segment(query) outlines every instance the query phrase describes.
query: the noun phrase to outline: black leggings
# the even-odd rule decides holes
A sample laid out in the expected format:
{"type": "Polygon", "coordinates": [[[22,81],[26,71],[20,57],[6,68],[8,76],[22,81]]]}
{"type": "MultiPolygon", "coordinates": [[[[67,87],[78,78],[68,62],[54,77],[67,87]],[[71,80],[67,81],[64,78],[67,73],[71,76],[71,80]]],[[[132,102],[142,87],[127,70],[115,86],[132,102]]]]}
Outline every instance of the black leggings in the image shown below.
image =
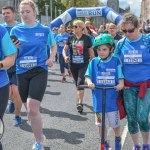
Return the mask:
{"type": "Polygon", "coordinates": [[[37,68],[34,68],[24,73],[20,74],[17,75],[18,81],[18,87],[21,98],[23,103],[26,103],[28,97],[29,98],[35,99],[41,102],[43,98],[45,91],[47,83],[48,71],[40,67],[35,67],[37,68]]]}
{"type": "Polygon", "coordinates": [[[0,117],[3,118],[5,112],[5,108],[6,109],[9,97],[9,84],[8,84],[5,86],[0,88],[0,117]]]}
{"type": "Polygon", "coordinates": [[[88,64],[81,65],[83,66],[71,64],[70,68],[74,79],[75,81],[75,85],[76,83],[77,90],[83,90],[83,88],[78,88],[79,85],[83,85],[85,81],[84,75],[85,75],[87,68],[88,64]]]}

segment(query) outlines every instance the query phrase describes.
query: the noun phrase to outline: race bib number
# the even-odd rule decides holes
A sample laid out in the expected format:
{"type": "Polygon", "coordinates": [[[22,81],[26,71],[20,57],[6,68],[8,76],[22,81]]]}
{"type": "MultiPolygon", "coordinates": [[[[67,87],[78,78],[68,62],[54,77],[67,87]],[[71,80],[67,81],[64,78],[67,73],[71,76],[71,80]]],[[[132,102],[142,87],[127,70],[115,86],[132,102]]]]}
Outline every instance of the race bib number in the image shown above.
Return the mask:
{"type": "Polygon", "coordinates": [[[115,76],[113,72],[101,72],[99,73],[98,71],[96,81],[97,81],[97,85],[104,85],[111,86],[115,86],[115,76]]]}
{"type": "Polygon", "coordinates": [[[59,41],[58,46],[63,47],[64,47],[65,43],[64,42],[60,42],[59,41]]]}
{"type": "Polygon", "coordinates": [[[84,59],[83,55],[72,55],[72,63],[76,64],[80,64],[84,63],[84,59]]]}
{"type": "Polygon", "coordinates": [[[136,50],[128,50],[130,51],[125,51],[124,54],[124,63],[127,64],[137,64],[142,63],[142,51],[136,50]]]}
{"type": "Polygon", "coordinates": [[[29,56],[24,56],[26,57],[22,57],[19,62],[20,66],[20,67],[25,68],[32,68],[37,66],[37,57],[29,56]]]}

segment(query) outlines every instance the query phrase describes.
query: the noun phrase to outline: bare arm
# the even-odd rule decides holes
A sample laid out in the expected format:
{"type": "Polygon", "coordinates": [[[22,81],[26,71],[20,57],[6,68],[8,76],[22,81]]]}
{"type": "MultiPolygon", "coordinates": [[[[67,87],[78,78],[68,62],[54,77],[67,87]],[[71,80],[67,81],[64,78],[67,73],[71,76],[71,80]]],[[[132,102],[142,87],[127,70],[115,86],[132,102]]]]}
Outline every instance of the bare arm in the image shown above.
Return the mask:
{"type": "Polygon", "coordinates": [[[52,67],[53,66],[53,62],[57,51],[57,45],[55,43],[55,45],[51,47],[50,54],[50,56],[48,60],[46,61],[46,65],[49,65],[47,66],[52,67]]]}
{"type": "Polygon", "coordinates": [[[86,80],[85,78],[87,84],[89,88],[94,89],[95,88],[95,84],[93,83],[92,82],[91,78],[87,77],[86,76],[86,80]]]}
{"type": "Polygon", "coordinates": [[[90,56],[90,60],[94,58],[95,56],[94,52],[92,48],[89,48],[88,51],[90,56]]]}
{"type": "Polygon", "coordinates": [[[66,54],[69,48],[68,44],[67,46],[66,44],[63,49],[63,52],[62,52],[64,59],[66,63],[70,61],[70,59],[66,54]]]}
{"type": "Polygon", "coordinates": [[[124,87],[124,79],[119,79],[119,84],[116,86],[115,87],[116,90],[119,91],[123,89],[124,87]]]}
{"type": "Polygon", "coordinates": [[[14,65],[16,56],[16,52],[15,54],[12,54],[7,56],[2,60],[0,62],[1,64],[2,62],[3,66],[1,69],[8,69],[12,66],[14,65]]]}

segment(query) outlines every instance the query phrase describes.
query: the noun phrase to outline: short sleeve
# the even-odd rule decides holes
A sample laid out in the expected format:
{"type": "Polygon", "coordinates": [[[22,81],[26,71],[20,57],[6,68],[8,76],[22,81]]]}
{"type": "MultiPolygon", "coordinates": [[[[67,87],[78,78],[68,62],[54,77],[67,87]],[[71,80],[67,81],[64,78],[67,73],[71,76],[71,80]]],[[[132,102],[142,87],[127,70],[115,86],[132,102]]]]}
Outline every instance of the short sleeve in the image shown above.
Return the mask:
{"type": "Polygon", "coordinates": [[[2,35],[1,37],[1,41],[2,49],[3,56],[6,56],[16,53],[17,50],[14,44],[11,39],[9,34],[5,28],[1,28],[0,30],[2,35]]]}
{"type": "Polygon", "coordinates": [[[54,46],[56,44],[56,40],[55,40],[54,36],[51,31],[50,31],[48,35],[48,40],[47,45],[50,46],[54,46]]]}

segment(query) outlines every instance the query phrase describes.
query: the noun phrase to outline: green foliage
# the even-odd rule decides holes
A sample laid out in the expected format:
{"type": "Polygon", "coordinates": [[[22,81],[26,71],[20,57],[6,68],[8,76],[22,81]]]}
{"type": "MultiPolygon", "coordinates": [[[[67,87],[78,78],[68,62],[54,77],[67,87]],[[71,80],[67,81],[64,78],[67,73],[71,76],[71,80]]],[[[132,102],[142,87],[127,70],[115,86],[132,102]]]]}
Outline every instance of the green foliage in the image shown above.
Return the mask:
{"type": "Polygon", "coordinates": [[[99,6],[99,0],[61,0],[61,1],[64,5],[66,8],[67,9],[71,7],[94,7],[99,6]]]}
{"type": "MultiPolygon", "coordinates": [[[[61,10],[61,14],[62,13],[68,9],[72,7],[95,7],[99,6],[99,0],[52,0],[52,10],[53,16],[52,14],[53,18],[51,19],[55,19],[55,7],[57,11],[56,12],[56,16],[60,15],[59,14],[59,10],[61,10]]],[[[40,21],[40,16],[43,15],[45,15],[45,5],[49,5],[48,11],[48,15],[50,16],[50,12],[51,12],[50,8],[51,8],[50,4],[51,0],[36,0],[37,2],[37,4],[39,12],[39,16],[38,17],[40,21]]]]}

